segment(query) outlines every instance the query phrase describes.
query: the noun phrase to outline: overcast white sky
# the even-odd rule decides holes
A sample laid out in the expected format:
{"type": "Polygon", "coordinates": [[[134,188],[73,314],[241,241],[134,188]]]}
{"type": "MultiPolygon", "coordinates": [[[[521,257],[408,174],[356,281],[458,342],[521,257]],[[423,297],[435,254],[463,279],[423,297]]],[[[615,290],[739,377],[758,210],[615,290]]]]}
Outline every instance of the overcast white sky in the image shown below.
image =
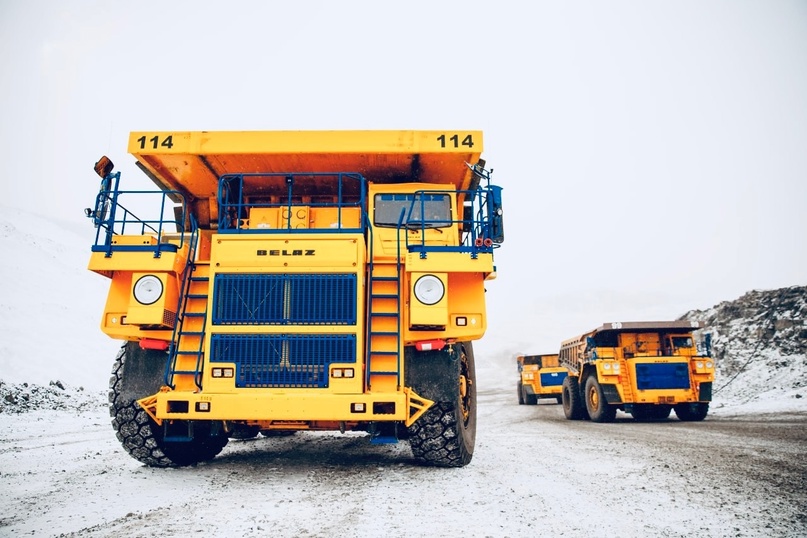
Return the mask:
{"type": "Polygon", "coordinates": [[[506,244],[497,253],[499,279],[489,285],[490,341],[538,353],[557,348],[559,341],[611,320],[667,318],[737,297],[746,291],[807,284],[807,1],[751,1],[361,2],[120,2],[0,0],[0,162],[3,204],[30,209],[84,229],[90,243],[93,231],[82,215],[98,188],[92,166],[101,154],[110,155],[130,189],[150,186],[125,150],[129,130],[474,129],[485,132],[484,156],[504,190],[506,244]]]}

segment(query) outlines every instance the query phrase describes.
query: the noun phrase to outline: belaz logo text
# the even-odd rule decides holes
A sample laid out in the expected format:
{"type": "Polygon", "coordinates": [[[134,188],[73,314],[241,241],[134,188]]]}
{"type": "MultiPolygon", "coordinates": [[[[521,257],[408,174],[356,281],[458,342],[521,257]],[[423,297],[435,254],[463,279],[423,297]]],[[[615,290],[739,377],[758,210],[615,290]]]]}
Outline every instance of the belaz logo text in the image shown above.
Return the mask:
{"type": "Polygon", "coordinates": [[[284,250],[258,250],[257,253],[258,256],[267,256],[265,255],[274,256],[315,256],[315,249],[300,249],[288,250],[282,249],[284,250]]]}

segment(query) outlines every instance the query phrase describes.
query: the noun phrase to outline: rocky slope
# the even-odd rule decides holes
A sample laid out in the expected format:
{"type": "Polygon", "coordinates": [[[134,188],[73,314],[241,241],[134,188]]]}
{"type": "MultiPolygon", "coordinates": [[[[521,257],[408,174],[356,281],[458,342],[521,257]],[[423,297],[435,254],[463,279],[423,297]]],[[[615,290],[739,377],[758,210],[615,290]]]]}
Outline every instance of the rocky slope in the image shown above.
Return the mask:
{"type": "Polygon", "coordinates": [[[716,360],[717,374],[715,385],[715,402],[748,403],[769,400],[797,400],[807,396],[807,286],[794,286],[773,290],[752,290],[734,301],[725,301],[707,310],[693,310],[683,315],[681,319],[704,321],[707,327],[703,332],[712,333],[712,352],[716,360]]]}

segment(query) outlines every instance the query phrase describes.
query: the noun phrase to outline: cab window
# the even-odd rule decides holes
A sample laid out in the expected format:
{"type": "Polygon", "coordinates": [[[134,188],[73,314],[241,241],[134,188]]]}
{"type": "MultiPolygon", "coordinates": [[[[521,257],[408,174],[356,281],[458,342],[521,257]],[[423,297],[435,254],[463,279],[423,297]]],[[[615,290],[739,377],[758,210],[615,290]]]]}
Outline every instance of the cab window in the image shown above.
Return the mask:
{"type": "Polygon", "coordinates": [[[374,200],[374,225],[382,227],[396,227],[402,211],[405,213],[401,225],[411,227],[441,228],[451,226],[452,220],[450,199],[447,194],[417,193],[388,193],[384,194],[376,194],[374,200]]]}
{"type": "Polygon", "coordinates": [[[694,344],[691,337],[672,337],[672,344],[674,348],[692,348],[694,344]]]}

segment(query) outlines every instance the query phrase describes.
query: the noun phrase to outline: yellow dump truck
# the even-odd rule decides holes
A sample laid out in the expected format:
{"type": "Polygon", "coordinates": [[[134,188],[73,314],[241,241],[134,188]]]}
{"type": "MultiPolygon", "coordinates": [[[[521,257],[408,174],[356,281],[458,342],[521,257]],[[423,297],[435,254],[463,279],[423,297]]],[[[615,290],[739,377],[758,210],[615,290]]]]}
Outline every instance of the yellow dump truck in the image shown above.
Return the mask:
{"type": "Polygon", "coordinates": [[[125,190],[111,160],[104,156],[94,165],[102,183],[93,206],[85,211],[97,229],[88,268],[111,281],[100,330],[124,343],[114,363],[110,387],[111,422],[125,450],[138,461],[157,467],[189,465],[215,457],[230,439],[310,430],[365,431],[373,444],[408,440],[416,461],[452,468],[468,464],[474,452],[476,424],[476,381],[472,343],[486,331],[485,282],[496,277],[493,254],[504,240],[501,189],[493,184],[481,156],[483,141],[479,131],[290,131],[206,132],[132,132],[128,148],[138,167],[157,185],[158,191],[125,190]]]}
{"type": "Polygon", "coordinates": [[[704,328],[701,322],[680,321],[624,322],[607,323],[589,332],[562,342],[559,361],[571,372],[562,385],[562,403],[566,418],[571,420],[590,419],[596,422],[612,422],[618,409],[631,414],[637,420],[662,420],[668,418],[673,409],[681,421],[701,421],[707,416],[711,399],[715,369],[709,346],[704,347],[704,355],[699,354],[692,332],[704,328]]]}
{"type": "Polygon", "coordinates": [[[533,405],[537,404],[538,399],[555,398],[560,405],[562,384],[568,373],[567,369],[559,365],[559,354],[544,354],[542,355],[521,355],[517,357],[517,365],[520,378],[517,384],[518,404],[523,405],[533,405]]]}

